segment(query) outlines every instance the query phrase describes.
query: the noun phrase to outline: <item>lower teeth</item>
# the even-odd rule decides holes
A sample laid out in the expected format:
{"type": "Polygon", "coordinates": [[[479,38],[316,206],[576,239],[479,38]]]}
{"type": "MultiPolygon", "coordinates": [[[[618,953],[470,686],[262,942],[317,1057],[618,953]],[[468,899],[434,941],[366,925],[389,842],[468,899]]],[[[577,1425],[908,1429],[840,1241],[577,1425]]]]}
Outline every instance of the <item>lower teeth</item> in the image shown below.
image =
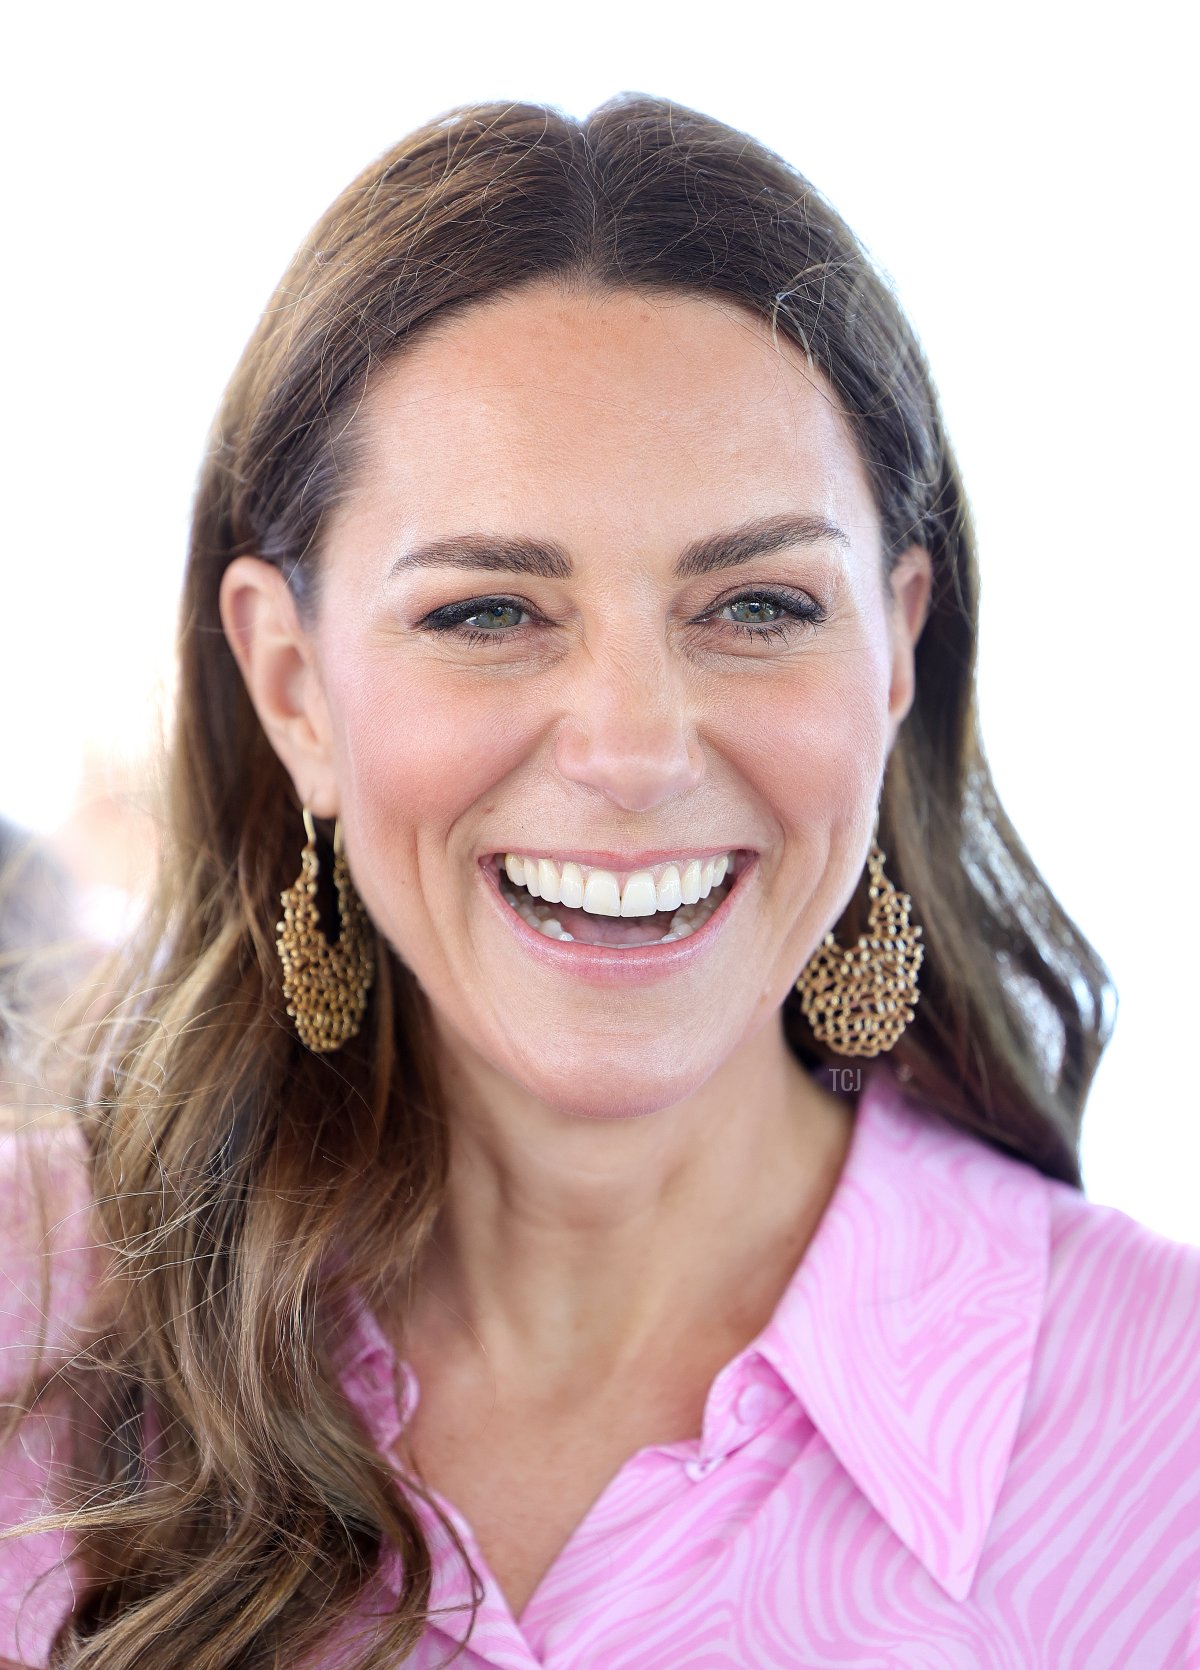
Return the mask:
{"type": "MultiPolygon", "coordinates": [[[[528,925],[545,936],[569,942],[575,942],[575,936],[565,930],[553,914],[554,906],[546,901],[536,900],[522,889],[518,891],[501,870],[500,883],[503,896],[528,925]]],[[[712,888],[708,896],[695,904],[682,906],[672,914],[668,930],[661,939],[646,943],[657,944],[672,943],[690,935],[699,929],[714,912],[728,890],[729,883],[725,882],[712,888]]]]}

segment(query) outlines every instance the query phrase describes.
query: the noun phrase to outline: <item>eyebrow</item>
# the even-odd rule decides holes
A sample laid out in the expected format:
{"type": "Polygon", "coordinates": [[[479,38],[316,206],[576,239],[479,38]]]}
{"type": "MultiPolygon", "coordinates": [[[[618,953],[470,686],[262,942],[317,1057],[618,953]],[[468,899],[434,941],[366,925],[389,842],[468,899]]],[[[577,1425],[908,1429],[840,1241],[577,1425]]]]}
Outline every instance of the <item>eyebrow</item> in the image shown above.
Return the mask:
{"type": "MultiPolygon", "coordinates": [[[[839,526],[820,515],[803,514],[768,517],[689,543],[680,555],[673,572],[674,579],[688,579],[742,564],[756,557],[791,547],[833,543],[849,549],[850,538],[839,526]]],[[[389,577],[414,568],[439,567],[519,573],[550,579],[570,579],[575,571],[566,550],[555,542],[475,534],[467,534],[430,541],[400,555],[391,566],[389,577]]]]}

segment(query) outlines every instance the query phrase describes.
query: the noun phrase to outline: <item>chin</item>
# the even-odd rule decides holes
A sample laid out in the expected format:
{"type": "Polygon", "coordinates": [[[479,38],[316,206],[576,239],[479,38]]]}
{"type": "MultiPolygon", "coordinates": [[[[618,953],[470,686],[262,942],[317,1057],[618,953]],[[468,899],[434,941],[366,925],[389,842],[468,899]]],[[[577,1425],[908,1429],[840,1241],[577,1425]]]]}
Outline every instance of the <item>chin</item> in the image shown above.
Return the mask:
{"type": "Polygon", "coordinates": [[[558,1072],[537,1071],[513,1062],[506,1069],[507,1075],[529,1095],[545,1105],[573,1117],[608,1121],[643,1117],[673,1107],[696,1093],[711,1075],[716,1063],[707,1063],[701,1068],[694,1062],[672,1072],[662,1060],[649,1062],[630,1051],[623,1056],[617,1048],[598,1066],[595,1061],[558,1072]]]}

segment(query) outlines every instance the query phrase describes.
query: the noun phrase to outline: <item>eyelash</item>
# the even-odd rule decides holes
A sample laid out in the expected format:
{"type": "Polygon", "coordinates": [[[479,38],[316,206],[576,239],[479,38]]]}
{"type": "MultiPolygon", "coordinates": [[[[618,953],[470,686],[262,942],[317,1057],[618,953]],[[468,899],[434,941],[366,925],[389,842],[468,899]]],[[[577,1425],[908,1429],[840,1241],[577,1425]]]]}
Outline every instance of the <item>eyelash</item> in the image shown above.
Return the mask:
{"type": "MultiPolygon", "coordinates": [[[[812,599],[796,597],[768,588],[755,588],[725,600],[708,615],[743,601],[767,602],[779,608],[787,618],[756,627],[737,622],[723,622],[727,630],[760,641],[789,639],[795,632],[819,627],[826,619],[826,611],[812,599]]],[[[535,613],[518,600],[504,597],[486,597],[468,600],[433,612],[421,624],[432,631],[453,634],[468,644],[491,644],[524,631],[524,627],[490,631],[467,627],[465,623],[473,616],[491,609],[515,609],[528,615],[535,613]]]]}

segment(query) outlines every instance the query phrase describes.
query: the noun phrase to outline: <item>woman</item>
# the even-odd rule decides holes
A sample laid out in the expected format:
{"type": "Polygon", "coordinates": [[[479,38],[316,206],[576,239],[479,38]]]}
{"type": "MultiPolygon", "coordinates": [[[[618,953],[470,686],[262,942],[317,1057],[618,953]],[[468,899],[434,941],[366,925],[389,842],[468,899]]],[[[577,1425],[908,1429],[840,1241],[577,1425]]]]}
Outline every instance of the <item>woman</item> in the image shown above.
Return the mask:
{"type": "Polygon", "coordinates": [[[741,134],[685,109],[637,96],[575,122],[536,106],[459,110],[401,143],[339,197],[286,274],[228,388],[198,489],[185,599],[167,850],[157,904],[116,1025],[93,1043],[77,1093],[82,1141],[50,1140],[49,1294],[30,1297],[39,1234],[14,1230],[8,1337],[35,1385],[7,1453],[9,1524],[73,1499],[4,1549],[2,1653],[25,1665],[240,1668],[298,1664],[640,1667],[898,1665],[1175,1666],[1185,1661],[1200,1568],[1200,1259],[1081,1195],[1078,1124],[1107,1031],[1105,969],[1041,880],[996,799],[974,725],[977,578],[968,509],[919,347],[849,230],[799,175],[741,134]]]}

